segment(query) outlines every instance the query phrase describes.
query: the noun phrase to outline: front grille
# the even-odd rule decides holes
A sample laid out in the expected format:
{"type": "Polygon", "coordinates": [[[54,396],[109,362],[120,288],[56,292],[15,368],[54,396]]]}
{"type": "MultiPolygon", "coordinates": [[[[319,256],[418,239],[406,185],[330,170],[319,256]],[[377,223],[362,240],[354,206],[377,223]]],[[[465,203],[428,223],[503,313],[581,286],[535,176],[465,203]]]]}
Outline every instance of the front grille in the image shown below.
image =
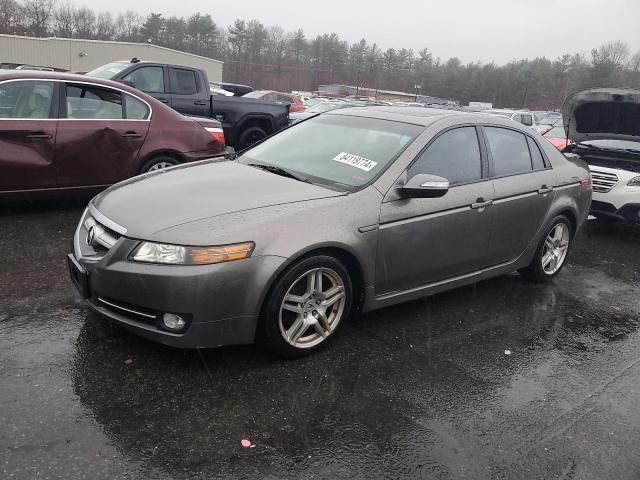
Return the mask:
{"type": "Polygon", "coordinates": [[[76,258],[84,258],[93,260],[97,260],[103,257],[118,241],[126,231],[124,228],[107,218],[90,205],[83,216],[76,231],[74,242],[76,253],[76,258]]]}
{"type": "Polygon", "coordinates": [[[602,193],[606,193],[610,191],[619,181],[619,177],[614,173],[591,169],[592,187],[594,192],[602,193]]]}

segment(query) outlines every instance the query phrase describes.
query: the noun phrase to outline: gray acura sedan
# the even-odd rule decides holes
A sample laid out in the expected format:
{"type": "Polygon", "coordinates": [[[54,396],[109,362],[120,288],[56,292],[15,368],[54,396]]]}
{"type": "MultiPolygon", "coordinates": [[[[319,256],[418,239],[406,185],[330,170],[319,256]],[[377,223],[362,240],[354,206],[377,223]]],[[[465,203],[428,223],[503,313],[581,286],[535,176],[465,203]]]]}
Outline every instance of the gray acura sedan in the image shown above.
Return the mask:
{"type": "Polygon", "coordinates": [[[590,171],[581,160],[566,158],[533,130],[500,117],[425,108],[375,107],[338,110],[308,119],[225,161],[213,159],[153,172],[112,186],[91,201],[77,228],[68,262],[73,282],[92,310],[148,339],[186,349],[262,341],[276,353],[295,358],[322,347],[351,313],[381,308],[518,270],[523,276],[538,281],[552,279],[562,268],[574,237],[587,218],[591,200],[590,171]]]}

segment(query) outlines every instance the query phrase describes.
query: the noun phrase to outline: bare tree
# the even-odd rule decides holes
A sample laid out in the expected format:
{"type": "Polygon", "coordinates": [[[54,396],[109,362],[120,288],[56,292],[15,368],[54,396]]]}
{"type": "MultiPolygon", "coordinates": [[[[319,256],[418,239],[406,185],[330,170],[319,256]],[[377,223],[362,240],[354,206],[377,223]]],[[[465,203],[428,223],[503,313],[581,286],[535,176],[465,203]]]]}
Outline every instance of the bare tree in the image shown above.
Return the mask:
{"type": "Polygon", "coordinates": [[[116,28],[112,14],[108,12],[100,12],[97,17],[95,35],[96,39],[103,40],[114,40],[116,33],[116,28]]]}
{"type": "Polygon", "coordinates": [[[53,22],[53,29],[56,36],[66,38],[72,38],[74,31],[75,11],[75,7],[70,1],[58,6],[59,7],[55,10],[53,22]]]}
{"type": "Polygon", "coordinates": [[[24,19],[32,34],[37,37],[42,37],[47,36],[57,0],[24,0],[22,4],[22,10],[24,15],[24,19]]]}
{"type": "Polygon", "coordinates": [[[96,20],[95,13],[90,8],[82,7],[75,10],[74,15],[74,24],[75,34],[77,38],[86,39],[91,39],[95,38],[96,20]]]}
{"type": "Polygon", "coordinates": [[[134,11],[128,10],[123,13],[118,14],[116,21],[117,31],[116,37],[120,40],[125,41],[129,41],[129,42],[138,40],[139,33],[142,23],[142,16],[134,11]]]}
{"type": "Polygon", "coordinates": [[[15,33],[16,28],[21,18],[21,9],[16,0],[0,0],[0,33],[15,33]]]}

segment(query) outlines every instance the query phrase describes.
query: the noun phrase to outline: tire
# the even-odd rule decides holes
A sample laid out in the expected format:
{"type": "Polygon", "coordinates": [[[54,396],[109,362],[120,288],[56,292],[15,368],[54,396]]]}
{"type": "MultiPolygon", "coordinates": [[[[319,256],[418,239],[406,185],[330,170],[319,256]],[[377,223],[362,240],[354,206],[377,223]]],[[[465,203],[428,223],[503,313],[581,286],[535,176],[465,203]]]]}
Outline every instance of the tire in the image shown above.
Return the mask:
{"type": "Polygon", "coordinates": [[[145,173],[170,167],[179,164],[180,162],[179,160],[173,157],[165,155],[160,155],[150,159],[144,163],[139,173],[145,173]]]}
{"type": "Polygon", "coordinates": [[[568,218],[563,215],[559,215],[554,218],[551,223],[537,248],[534,256],[530,264],[518,272],[529,280],[540,283],[549,281],[557,275],[561,271],[565,264],[571,245],[573,238],[573,231],[572,226],[568,218]]]}
{"type": "Polygon", "coordinates": [[[288,358],[298,358],[311,354],[324,347],[333,336],[338,327],[349,316],[353,302],[353,287],[349,272],[341,261],[328,255],[318,255],[306,258],[289,267],[276,282],[269,292],[259,321],[258,330],[259,337],[268,349],[281,356],[288,358]],[[316,289],[318,274],[322,277],[321,293],[316,289]],[[314,282],[310,285],[311,276],[314,282]]]}
{"type": "Polygon", "coordinates": [[[238,141],[238,150],[243,150],[249,147],[263,139],[267,136],[267,133],[261,128],[257,126],[251,126],[243,131],[240,135],[238,141]]]}

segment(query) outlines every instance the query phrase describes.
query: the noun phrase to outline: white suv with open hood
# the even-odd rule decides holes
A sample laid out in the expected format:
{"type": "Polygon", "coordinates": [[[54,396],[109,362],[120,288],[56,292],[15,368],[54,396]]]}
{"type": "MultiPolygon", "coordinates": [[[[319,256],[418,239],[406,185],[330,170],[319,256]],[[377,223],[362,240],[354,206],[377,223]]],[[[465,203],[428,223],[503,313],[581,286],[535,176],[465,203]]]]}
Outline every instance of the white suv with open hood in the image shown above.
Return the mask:
{"type": "Polygon", "coordinates": [[[571,145],[563,152],[575,154],[588,163],[591,171],[593,191],[593,198],[591,212],[595,217],[615,218],[640,224],[640,90],[609,88],[601,88],[583,91],[568,97],[563,106],[563,115],[565,130],[575,145],[571,145]]]}

